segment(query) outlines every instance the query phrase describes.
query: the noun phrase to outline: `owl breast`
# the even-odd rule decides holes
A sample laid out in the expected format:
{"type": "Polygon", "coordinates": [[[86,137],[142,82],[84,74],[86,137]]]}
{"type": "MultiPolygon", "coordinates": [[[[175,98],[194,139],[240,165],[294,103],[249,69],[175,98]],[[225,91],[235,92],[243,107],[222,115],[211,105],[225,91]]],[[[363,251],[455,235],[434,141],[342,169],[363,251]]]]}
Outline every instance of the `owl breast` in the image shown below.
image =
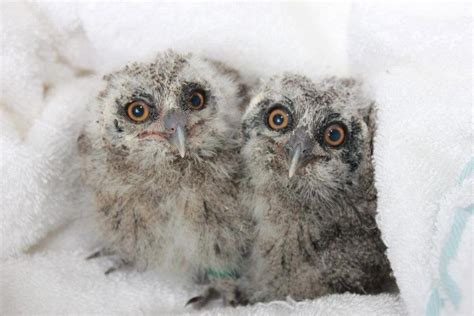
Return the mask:
{"type": "MultiPolygon", "coordinates": [[[[110,177],[109,181],[115,183],[114,190],[104,189],[98,195],[98,200],[101,205],[100,214],[114,248],[127,260],[146,267],[158,267],[162,269],[183,272],[205,270],[209,268],[223,270],[236,269],[239,258],[246,244],[246,230],[249,224],[237,201],[237,187],[231,177],[233,170],[218,168],[207,162],[199,164],[190,163],[164,168],[139,183],[130,184],[125,181],[117,186],[117,177],[110,177]]],[[[103,188],[111,188],[105,184],[103,188]]]]}

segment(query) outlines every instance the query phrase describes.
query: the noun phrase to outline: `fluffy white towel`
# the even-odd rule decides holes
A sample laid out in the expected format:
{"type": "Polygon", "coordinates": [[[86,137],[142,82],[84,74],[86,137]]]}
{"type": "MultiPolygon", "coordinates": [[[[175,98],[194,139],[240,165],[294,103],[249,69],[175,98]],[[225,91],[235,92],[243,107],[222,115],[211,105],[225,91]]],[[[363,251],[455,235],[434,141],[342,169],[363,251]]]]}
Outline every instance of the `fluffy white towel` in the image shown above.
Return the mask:
{"type": "Polygon", "coordinates": [[[83,313],[193,313],[182,304],[198,290],[194,285],[166,279],[151,272],[122,271],[106,277],[103,273],[110,263],[106,260],[84,261],[84,257],[99,244],[91,216],[93,209],[88,194],[79,186],[75,142],[82,124],[81,117],[86,105],[96,95],[97,75],[131,60],[149,57],[157,51],[171,47],[221,59],[241,69],[248,79],[289,69],[315,77],[326,74],[344,75],[352,72],[363,77],[379,105],[379,127],[375,150],[376,174],[380,205],[378,219],[401,292],[400,297],[391,295],[364,296],[345,294],[297,303],[290,300],[234,309],[214,307],[211,311],[229,314],[273,314],[277,312],[328,315],[399,315],[408,312],[414,315],[468,314],[472,313],[472,169],[472,54],[470,49],[472,22],[469,6],[396,7],[307,4],[214,4],[160,3],[68,4],[27,2],[1,4],[1,23],[0,172],[1,176],[0,227],[0,314],[26,313],[73,314],[83,313]]]}
{"type": "Polygon", "coordinates": [[[472,254],[473,210],[472,97],[472,18],[469,6],[443,4],[433,6],[407,4],[388,6],[355,6],[351,14],[350,42],[351,68],[366,79],[379,105],[379,128],[375,143],[376,181],[379,194],[379,222],[388,248],[388,254],[400,288],[402,297],[412,315],[439,315],[472,315],[472,254]]]}

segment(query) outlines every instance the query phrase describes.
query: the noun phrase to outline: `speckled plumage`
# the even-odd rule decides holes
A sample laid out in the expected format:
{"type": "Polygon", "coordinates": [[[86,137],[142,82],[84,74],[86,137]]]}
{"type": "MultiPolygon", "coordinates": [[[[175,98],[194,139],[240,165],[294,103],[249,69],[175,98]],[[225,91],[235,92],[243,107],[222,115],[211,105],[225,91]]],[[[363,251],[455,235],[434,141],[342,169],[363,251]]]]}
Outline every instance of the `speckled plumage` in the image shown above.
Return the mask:
{"type": "Polygon", "coordinates": [[[135,265],[140,269],[154,267],[194,277],[202,277],[206,269],[230,271],[239,269],[242,254],[247,250],[250,222],[249,218],[237,201],[237,177],[240,166],[240,123],[242,104],[246,102],[245,85],[241,82],[238,72],[218,62],[200,58],[190,54],[184,55],[171,51],[158,54],[150,63],[133,63],[118,71],[104,77],[105,86],[90,109],[89,122],[79,140],[79,147],[84,167],[84,180],[95,194],[100,227],[105,236],[105,245],[122,259],[135,265]],[[165,119],[171,114],[179,113],[185,122],[186,152],[184,159],[180,157],[176,148],[166,138],[172,133],[167,130],[165,119]],[[132,100],[145,100],[151,107],[149,119],[139,125],[127,118],[126,107],[132,100]],[[190,92],[197,87],[205,92],[207,101],[204,110],[192,111],[186,107],[190,92]]]}
{"type": "Polygon", "coordinates": [[[284,299],[289,296],[296,300],[309,299],[332,293],[376,293],[386,290],[394,284],[389,263],[385,255],[385,247],[375,222],[376,208],[376,192],[374,185],[372,154],[372,142],[375,131],[374,103],[364,96],[359,83],[352,79],[329,78],[314,82],[304,76],[285,74],[272,78],[261,87],[252,100],[243,117],[243,131],[246,140],[242,150],[243,159],[246,165],[248,192],[247,202],[250,206],[256,219],[258,231],[250,260],[234,296],[241,303],[284,299]],[[285,148],[297,132],[305,136],[310,143],[307,163],[302,165],[293,177],[288,176],[288,153],[285,148]],[[288,109],[293,118],[292,126],[285,132],[270,130],[265,122],[266,114],[271,106],[277,103],[288,109]],[[322,134],[326,126],[334,122],[341,122],[347,127],[346,140],[340,147],[333,148],[325,143],[322,134]]]}

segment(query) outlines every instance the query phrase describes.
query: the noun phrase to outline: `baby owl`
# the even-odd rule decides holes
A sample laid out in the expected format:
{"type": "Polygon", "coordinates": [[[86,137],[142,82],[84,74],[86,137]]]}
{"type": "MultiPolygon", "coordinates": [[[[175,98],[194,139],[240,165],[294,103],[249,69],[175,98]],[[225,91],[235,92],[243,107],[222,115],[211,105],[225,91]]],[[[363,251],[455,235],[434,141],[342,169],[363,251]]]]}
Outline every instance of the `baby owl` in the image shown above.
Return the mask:
{"type": "Polygon", "coordinates": [[[78,139],[80,153],[84,167],[83,178],[95,194],[100,226],[105,236],[106,250],[141,269],[148,267],[158,267],[190,277],[205,276],[210,270],[214,273],[233,273],[238,270],[248,243],[249,218],[238,203],[236,178],[240,167],[240,118],[246,98],[245,87],[236,71],[219,62],[200,58],[190,54],[182,55],[170,50],[160,54],[150,63],[133,63],[120,70],[104,77],[105,86],[90,109],[90,117],[83,133],[78,139]]]}
{"type": "Polygon", "coordinates": [[[374,184],[372,157],[372,142],[375,130],[375,111],[373,102],[364,96],[359,83],[354,80],[330,78],[315,83],[303,76],[287,74],[271,78],[258,92],[243,117],[243,130],[245,142],[242,152],[247,170],[247,181],[251,189],[249,198],[258,227],[257,237],[251,254],[251,266],[240,288],[242,299],[251,303],[285,298],[289,295],[296,300],[318,297],[326,294],[347,292],[360,293],[376,293],[384,290],[392,281],[390,267],[375,219],[377,205],[374,184]]]}
{"type": "Polygon", "coordinates": [[[243,117],[243,132],[245,140],[242,153],[246,168],[246,183],[250,186],[248,199],[257,223],[257,235],[246,271],[234,296],[244,303],[284,299],[289,296],[296,300],[313,298],[332,293],[352,292],[357,293],[375,293],[383,291],[393,283],[390,265],[384,253],[386,249],[376,225],[376,191],[374,187],[372,156],[372,143],[375,127],[374,103],[364,96],[359,83],[354,80],[330,78],[314,82],[304,76],[285,74],[270,79],[258,92],[251,102],[243,117]]]}

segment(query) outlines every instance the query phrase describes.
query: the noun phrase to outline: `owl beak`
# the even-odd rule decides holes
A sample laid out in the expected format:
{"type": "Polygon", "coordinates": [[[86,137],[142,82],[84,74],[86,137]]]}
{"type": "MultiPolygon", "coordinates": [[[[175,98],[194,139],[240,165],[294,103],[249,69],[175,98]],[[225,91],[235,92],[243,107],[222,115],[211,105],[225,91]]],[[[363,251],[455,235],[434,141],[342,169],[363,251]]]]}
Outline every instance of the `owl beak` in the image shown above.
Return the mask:
{"type": "Polygon", "coordinates": [[[175,131],[170,138],[169,141],[172,144],[177,148],[181,157],[184,158],[185,154],[185,137],[184,128],[181,126],[177,126],[175,131]]]}
{"type": "Polygon", "coordinates": [[[293,152],[289,165],[289,178],[292,178],[299,167],[300,163],[301,150],[301,146],[298,144],[293,152]]]}
{"type": "Polygon", "coordinates": [[[173,145],[177,148],[179,153],[183,159],[185,155],[185,132],[186,118],[184,112],[172,110],[166,114],[164,118],[164,125],[167,132],[169,136],[168,139],[169,143],[173,145]]]}
{"type": "Polygon", "coordinates": [[[289,174],[289,178],[292,178],[298,170],[300,168],[308,161],[312,158],[312,149],[314,145],[309,136],[305,132],[301,130],[297,130],[288,141],[284,148],[286,152],[288,158],[289,174]]]}

